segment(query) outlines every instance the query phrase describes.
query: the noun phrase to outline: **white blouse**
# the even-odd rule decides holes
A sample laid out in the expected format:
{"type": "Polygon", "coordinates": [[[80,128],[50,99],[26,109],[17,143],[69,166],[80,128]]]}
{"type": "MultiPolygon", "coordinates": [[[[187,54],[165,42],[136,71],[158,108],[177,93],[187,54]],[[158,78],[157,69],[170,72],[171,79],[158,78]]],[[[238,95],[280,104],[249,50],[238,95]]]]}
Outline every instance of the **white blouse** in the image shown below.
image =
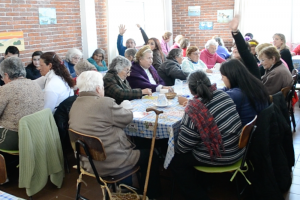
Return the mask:
{"type": "Polygon", "coordinates": [[[53,114],[55,111],[57,106],[64,100],[70,96],[74,96],[74,92],[73,89],[69,87],[69,86],[60,76],[56,75],[54,71],[50,70],[46,75],[39,78],[35,80],[40,86],[43,89],[44,93],[44,108],[50,108],[53,114]]]}
{"type": "MultiPolygon", "coordinates": [[[[148,70],[150,69],[146,69],[142,67],[145,71],[146,75],[147,75],[149,80],[152,85],[157,85],[157,84],[152,75],[150,71],[148,70]]],[[[159,92],[162,87],[162,85],[158,85],[156,88],[156,91],[159,92]]]]}

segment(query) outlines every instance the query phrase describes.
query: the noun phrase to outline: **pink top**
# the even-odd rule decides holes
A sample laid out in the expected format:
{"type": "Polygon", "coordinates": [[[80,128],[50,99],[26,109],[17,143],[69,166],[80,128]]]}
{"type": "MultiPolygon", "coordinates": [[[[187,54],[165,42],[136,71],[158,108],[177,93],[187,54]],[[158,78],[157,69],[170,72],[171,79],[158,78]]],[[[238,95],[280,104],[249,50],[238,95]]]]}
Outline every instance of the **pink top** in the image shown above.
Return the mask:
{"type": "Polygon", "coordinates": [[[300,45],[299,45],[291,52],[293,52],[297,55],[300,55],[300,45]]]}
{"type": "Polygon", "coordinates": [[[176,43],[174,43],[170,50],[175,49],[177,49],[181,47],[176,43]]]}
{"type": "Polygon", "coordinates": [[[224,59],[220,57],[217,53],[213,54],[209,53],[210,52],[206,49],[205,49],[201,51],[200,58],[207,66],[208,70],[209,69],[213,68],[216,63],[221,63],[225,61],[224,59]]]}
{"type": "Polygon", "coordinates": [[[286,62],[281,58],[280,59],[287,68],[288,70],[289,68],[286,62]]]}
{"type": "Polygon", "coordinates": [[[170,47],[169,46],[167,42],[166,44],[166,42],[163,38],[160,42],[161,44],[162,52],[166,55],[168,55],[169,50],[170,52],[170,47]]]}

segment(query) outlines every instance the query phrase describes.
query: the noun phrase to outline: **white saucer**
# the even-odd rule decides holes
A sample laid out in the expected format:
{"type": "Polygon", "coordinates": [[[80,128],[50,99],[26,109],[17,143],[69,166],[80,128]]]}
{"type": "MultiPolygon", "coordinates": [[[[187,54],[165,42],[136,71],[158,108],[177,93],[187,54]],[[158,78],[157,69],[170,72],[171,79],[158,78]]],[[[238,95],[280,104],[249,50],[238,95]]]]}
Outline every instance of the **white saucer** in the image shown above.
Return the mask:
{"type": "Polygon", "coordinates": [[[156,103],[154,103],[155,106],[160,107],[166,107],[170,105],[169,101],[166,105],[159,105],[156,103]]]}

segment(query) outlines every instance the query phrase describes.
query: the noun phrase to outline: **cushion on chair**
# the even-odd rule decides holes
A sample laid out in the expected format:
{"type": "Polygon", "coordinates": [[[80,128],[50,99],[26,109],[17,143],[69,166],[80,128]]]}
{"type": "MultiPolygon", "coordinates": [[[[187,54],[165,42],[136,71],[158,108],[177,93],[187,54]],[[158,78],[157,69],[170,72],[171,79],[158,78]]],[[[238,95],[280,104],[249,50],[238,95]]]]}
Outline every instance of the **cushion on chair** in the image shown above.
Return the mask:
{"type": "MultiPolygon", "coordinates": [[[[241,165],[242,159],[239,160],[239,161],[231,165],[227,166],[195,166],[194,168],[199,171],[201,171],[207,173],[219,173],[230,172],[238,169],[241,165]]],[[[247,165],[245,161],[245,163],[245,168],[247,165]]]]}

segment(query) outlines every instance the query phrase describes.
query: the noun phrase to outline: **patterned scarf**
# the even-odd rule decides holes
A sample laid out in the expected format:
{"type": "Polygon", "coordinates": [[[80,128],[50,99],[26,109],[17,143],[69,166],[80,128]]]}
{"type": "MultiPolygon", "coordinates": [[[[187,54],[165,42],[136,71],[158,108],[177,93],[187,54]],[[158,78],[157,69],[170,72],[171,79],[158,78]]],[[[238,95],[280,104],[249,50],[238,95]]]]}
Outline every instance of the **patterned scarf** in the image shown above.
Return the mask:
{"type": "MultiPolygon", "coordinates": [[[[204,144],[207,148],[209,153],[212,160],[217,156],[217,157],[221,157],[220,149],[220,145],[222,148],[224,152],[224,149],[221,135],[218,127],[213,117],[205,105],[197,98],[199,97],[195,97],[191,100],[189,100],[188,104],[185,109],[186,114],[187,113],[191,120],[197,128],[199,132],[201,138],[204,144]]],[[[216,90],[216,86],[214,83],[210,88],[211,92],[215,91],[216,90]]]]}
{"type": "Polygon", "coordinates": [[[157,72],[156,74],[154,70],[156,69],[151,67],[150,66],[149,70],[152,75],[152,76],[158,86],[159,82],[159,78],[157,72]]]}

